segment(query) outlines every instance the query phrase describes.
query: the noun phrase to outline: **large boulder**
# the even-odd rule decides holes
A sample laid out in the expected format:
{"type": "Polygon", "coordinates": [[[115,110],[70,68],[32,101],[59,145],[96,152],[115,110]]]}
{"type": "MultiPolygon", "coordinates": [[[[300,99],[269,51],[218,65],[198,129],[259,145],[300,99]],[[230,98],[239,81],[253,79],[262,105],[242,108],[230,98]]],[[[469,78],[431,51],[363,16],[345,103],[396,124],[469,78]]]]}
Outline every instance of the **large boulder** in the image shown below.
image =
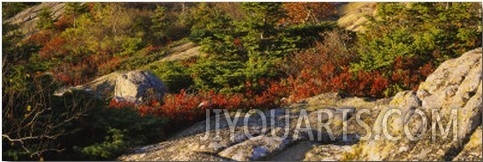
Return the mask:
{"type": "Polygon", "coordinates": [[[114,99],[118,101],[122,101],[135,103],[139,103],[145,101],[149,99],[149,97],[154,97],[155,100],[161,101],[167,89],[164,85],[162,81],[149,71],[128,71],[130,72],[123,73],[117,77],[115,86],[114,95],[114,99]]]}
{"type": "Polygon", "coordinates": [[[163,96],[167,90],[162,81],[149,71],[129,71],[127,72],[115,72],[98,78],[90,82],[85,84],[72,87],[68,87],[57,90],[54,95],[61,96],[65,93],[71,92],[73,90],[82,90],[90,93],[102,99],[109,99],[113,98],[117,101],[137,103],[140,103],[151,97],[158,100],[158,101],[162,101],[163,96]]]}

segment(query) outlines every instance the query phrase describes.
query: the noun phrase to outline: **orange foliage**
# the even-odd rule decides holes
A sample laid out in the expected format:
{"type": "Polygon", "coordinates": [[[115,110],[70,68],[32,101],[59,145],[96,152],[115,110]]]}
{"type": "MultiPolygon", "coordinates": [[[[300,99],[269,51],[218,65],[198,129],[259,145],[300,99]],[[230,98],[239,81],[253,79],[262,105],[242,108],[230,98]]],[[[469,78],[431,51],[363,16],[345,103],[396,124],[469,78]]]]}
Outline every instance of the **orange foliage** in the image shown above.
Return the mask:
{"type": "Polygon", "coordinates": [[[43,47],[39,52],[39,54],[42,58],[47,59],[51,58],[52,57],[62,55],[68,52],[61,47],[66,43],[66,40],[61,37],[58,36],[53,38],[43,46],[43,47]]]}
{"type": "Polygon", "coordinates": [[[28,38],[28,42],[31,43],[39,45],[44,45],[48,43],[52,37],[53,35],[52,31],[48,30],[42,30],[33,34],[28,38]]]}
{"type": "Polygon", "coordinates": [[[435,67],[434,66],[431,62],[421,62],[420,60],[413,58],[409,58],[397,57],[394,64],[393,74],[391,78],[391,81],[396,84],[396,83],[402,85],[404,88],[409,89],[416,90],[420,82],[424,80],[427,76],[433,72],[435,67]]]}
{"type": "Polygon", "coordinates": [[[55,28],[60,31],[62,31],[73,25],[74,21],[74,17],[73,16],[69,16],[63,15],[54,23],[55,28]]]}
{"type": "Polygon", "coordinates": [[[285,20],[285,22],[291,23],[298,24],[309,22],[318,22],[318,21],[326,19],[336,14],[337,10],[333,3],[323,2],[291,2],[287,3],[284,3],[283,6],[284,8],[287,12],[288,16],[285,20]]]}
{"type": "Polygon", "coordinates": [[[142,104],[137,105],[132,103],[124,102],[118,102],[113,99],[110,103],[111,108],[131,107],[139,111],[140,115],[152,115],[169,119],[171,122],[175,123],[192,122],[205,118],[206,109],[231,109],[272,108],[278,105],[273,102],[275,98],[273,93],[279,92],[275,85],[270,85],[272,86],[269,90],[257,95],[237,93],[229,94],[224,94],[216,92],[212,90],[208,92],[202,92],[190,94],[183,90],[176,94],[169,94],[164,97],[164,104],[161,105],[158,101],[152,99],[152,100],[142,104]],[[200,106],[202,102],[205,106],[200,106]]]}

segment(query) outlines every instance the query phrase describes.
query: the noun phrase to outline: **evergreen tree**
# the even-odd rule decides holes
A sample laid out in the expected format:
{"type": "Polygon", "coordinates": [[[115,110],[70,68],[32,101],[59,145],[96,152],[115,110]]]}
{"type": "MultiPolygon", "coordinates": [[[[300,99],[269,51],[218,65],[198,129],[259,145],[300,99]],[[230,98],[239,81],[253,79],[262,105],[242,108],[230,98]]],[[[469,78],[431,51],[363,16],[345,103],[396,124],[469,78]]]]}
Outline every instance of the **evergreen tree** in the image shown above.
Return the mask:
{"type": "Polygon", "coordinates": [[[154,36],[155,41],[160,42],[162,42],[166,40],[167,38],[166,31],[168,27],[169,24],[171,23],[169,19],[168,18],[166,8],[162,6],[158,5],[154,12],[154,13],[151,18],[152,26],[151,25],[151,30],[154,36]]]}
{"type": "MultiPolygon", "coordinates": [[[[262,57],[260,56],[280,58],[296,49],[294,42],[297,41],[298,37],[291,37],[287,35],[279,24],[279,22],[286,14],[282,7],[282,3],[267,3],[257,2],[255,3],[243,3],[243,8],[247,14],[246,18],[241,23],[239,21],[238,30],[245,35],[242,38],[243,44],[248,53],[249,57],[262,57]]],[[[263,60],[268,58],[264,58],[263,60]]]]}
{"type": "Polygon", "coordinates": [[[54,27],[54,19],[52,17],[52,13],[49,8],[43,7],[45,8],[42,8],[38,15],[39,18],[37,22],[37,28],[40,29],[53,29],[54,27]]]}
{"type": "Polygon", "coordinates": [[[69,17],[73,19],[73,27],[76,28],[77,20],[76,22],[76,17],[82,14],[87,12],[87,7],[84,5],[80,3],[76,2],[68,2],[65,4],[64,15],[69,17]]]}
{"type": "Polygon", "coordinates": [[[247,51],[248,58],[244,72],[247,80],[254,82],[261,78],[273,78],[277,76],[273,65],[282,58],[296,49],[295,42],[299,39],[296,37],[292,37],[283,31],[279,25],[279,22],[286,14],[281,3],[276,2],[270,3],[257,2],[255,3],[243,3],[243,8],[247,14],[247,17],[241,23],[239,30],[247,34],[241,38],[247,51]]]}
{"type": "Polygon", "coordinates": [[[252,2],[248,3],[243,3],[243,9],[247,12],[247,17],[243,23],[245,30],[251,34],[258,34],[260,39],[267,39],[275,35],[276,31],[275,27],[277,23],[284,15],[283,9],[282,7],[282,3],[276,2],[267,3],[265,2],[252,2]]]}

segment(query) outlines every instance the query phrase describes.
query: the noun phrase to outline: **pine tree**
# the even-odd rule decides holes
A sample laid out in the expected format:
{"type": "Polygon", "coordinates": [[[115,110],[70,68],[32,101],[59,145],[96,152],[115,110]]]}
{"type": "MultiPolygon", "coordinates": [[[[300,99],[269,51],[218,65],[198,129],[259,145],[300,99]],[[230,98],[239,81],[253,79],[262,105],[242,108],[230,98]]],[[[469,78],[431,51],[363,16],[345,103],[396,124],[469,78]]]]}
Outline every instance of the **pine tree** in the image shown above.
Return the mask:
{"type": "Polygon", "coordinates": [[[68,2],[65,4],[64,15],[69,17],[72,18],[73,22],[73,27],[76,28],[77,20],[76,22],[76,17],[82,14],[87,12],[87,7],[84,5],[80,3],[76,2],[68,2]]]}
{"type": "Polygon", "coordinates": [[[165,32],[168,27],[169,24],[171,23],[167,15],[166,8],[162,6],[158,5],[152,17],[151,16],[151,21],[153,25],[151,26],[151,30],[156,40],[156,41],[161,42],[166,40],[167,36],[165,32]]]}
{"type": "Polygon", "coordinates": [[[243,9],[247,12],[247,17],[244,22],[245,31],[251,32],[258,34],[260,39],[265,39],[269,38],[275,34],[276,32],[275,28],[278,21],[285,15],[282,8],[282,3],[276,2],[272,2],[268,3],[264,2],[251,2],[249,3],[243,3],[243,9]]]}
{"type": "Polygon", "coordinates": [[[39,18],[37,22],[37,28],[40,29],[53,29],[54,27],[54,19],[52,17],[52,13],[49,8],[43,7],[38,15],[39,18]]]}

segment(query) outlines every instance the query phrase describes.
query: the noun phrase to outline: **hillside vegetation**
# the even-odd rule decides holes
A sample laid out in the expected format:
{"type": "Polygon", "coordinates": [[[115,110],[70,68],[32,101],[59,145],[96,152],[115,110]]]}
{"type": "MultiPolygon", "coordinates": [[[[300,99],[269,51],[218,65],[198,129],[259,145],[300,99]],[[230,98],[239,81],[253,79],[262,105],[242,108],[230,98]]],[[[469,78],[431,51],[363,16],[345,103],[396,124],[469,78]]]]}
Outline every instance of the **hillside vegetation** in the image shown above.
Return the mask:
{"type": "MultiPolygon", "coordinates": [[[[52,8],[45,7],[36,12],[35,32],[21,33],[18,24],[3,21],[2,81],[3,91],[2,96],[3,156],[4,160],[112,160],[135,146],[157,142],[182,126],[187,126],[204,118],[205,109],[217,108],[230,109],[267,109],[294,102],[325,92],[337,92],[346,96],[387,97],[403,90],[416,90],[419,84],[443,61],[457,57],[464,52],[482,46],[481,3],[377,3],[368,5],[376,10],[372,16],[362,11],[348,11],[351,6],[340,9],[340,4],[303,2],[291,3],[89,3],[65,3],[59,16],[53,16],[52,8]],[[170,91],[163,101],[151,100],[139,105],[93,98],[81,91],[62,97],[53,96],[54,91],[62,87],[84,84],[108,73],[139,69],[150,70],[164,82],[170,91]],[[339,26],[336,18],[347,13],[363,13],[370,16],[365,17],[362,30],[352,31],[356,26],[339,26]],[[201,102],[209,102],[211,106],[199,107],[201,102]]],[[[35,3],[7,3],[2,4],[4,19],[14,16],[35,3]]]]}

